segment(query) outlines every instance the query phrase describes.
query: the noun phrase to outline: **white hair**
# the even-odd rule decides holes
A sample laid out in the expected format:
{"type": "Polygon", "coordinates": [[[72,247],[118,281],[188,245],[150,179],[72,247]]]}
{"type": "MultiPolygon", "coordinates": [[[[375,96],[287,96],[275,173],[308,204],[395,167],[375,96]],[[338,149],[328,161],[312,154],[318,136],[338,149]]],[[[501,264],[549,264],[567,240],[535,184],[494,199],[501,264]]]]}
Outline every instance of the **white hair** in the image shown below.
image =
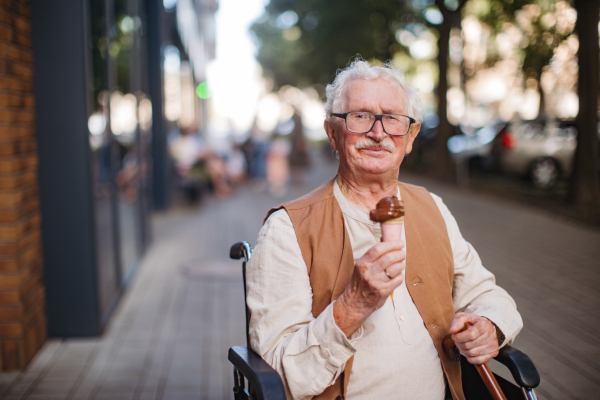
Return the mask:
{"type": "Polygon", "coordinates": [[[331,119],[331,112],[341,112],[342,104],[341,94],[346,83],[354,79],[374,80],[380,77],[389,81],[398,83],[406,92],[408,105],[407,115],[419,121],[423,120],[420,110],[420,100],[416,90],[411,87],[406,81],[404,74],[396,64],[390,61],[387,62],[381,66],[372,66],[368,61],[358,58],[353,61],[344,69],[339,69],[333,82],[326,87],[326,94],[327,100],[325,106],[326,118],[331,119]]]}

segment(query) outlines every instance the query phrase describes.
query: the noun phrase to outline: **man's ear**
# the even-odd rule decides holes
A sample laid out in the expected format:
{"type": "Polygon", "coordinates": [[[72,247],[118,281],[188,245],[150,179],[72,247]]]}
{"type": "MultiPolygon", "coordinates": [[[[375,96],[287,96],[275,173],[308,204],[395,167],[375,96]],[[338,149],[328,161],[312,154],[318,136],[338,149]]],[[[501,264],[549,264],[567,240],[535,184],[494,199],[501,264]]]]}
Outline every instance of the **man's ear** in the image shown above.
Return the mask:
{"type": "Polygon", "coordinates": [[[337,145],[334,134],[334,128],[332,123],[327,119],[325,119],[324,124],[324,128],[329,139],[331,146],[333,150],[338,150],[337,145]]]}
{"type": "Polygon", "coordinates": [[[413,143],[417,136],[420,131],[421,123],[420,121],[417,121],[411,125],[409,132],[407,135],[408,137],[408,141],[406,149],[406,154],[410,153],[412,151],[413,143]]]}

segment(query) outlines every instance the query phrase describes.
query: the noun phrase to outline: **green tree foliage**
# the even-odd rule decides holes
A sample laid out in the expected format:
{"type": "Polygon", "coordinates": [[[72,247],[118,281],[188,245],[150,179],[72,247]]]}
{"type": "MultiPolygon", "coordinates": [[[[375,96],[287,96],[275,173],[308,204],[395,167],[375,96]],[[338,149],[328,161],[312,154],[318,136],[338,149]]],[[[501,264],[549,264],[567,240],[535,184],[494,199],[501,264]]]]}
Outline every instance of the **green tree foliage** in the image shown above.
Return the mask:
{"type": "Polygon", "coordinates": [[[138,30],[141,24],[139,18],[130,18],[127,13],[127,2],[123,0],[116,0],[112,3],[101,0],[91,0],[90,5],[91,10],[90,43],[92,54],[92,80],[91,84],[93,92],[94,108],[100,107],[99,100],[100,93],[109,90],[107,66],[107,57],[112,57],[110,61],[114,63],[115,74],[111,90],[119,90],[126,93],[131,91],[130,83],[131,75],[131,49],[134,43],[134,30],[138,30]],[[112,25],[110,32],[110,45],[106,23],[106,4],[112,4],[111,15],[112,25]]]}
{"type": "MultiPolygon", "coordinates": [[[[365,0],[271,0],[263,16],[252,27],[259,45],[258,60],[263,66],[265,75],[273,79],[275,88],[288,84],[300,87],[331,82],[337,69],[345,66],[352,57],[359,54],[365,59],[382,61],[393,59],[397,52],[407,52],[396,40],[395,33],[410,26],[433,27],[437,30],[439,76],[437,92],[439,101],[438,113],[440,122],[435,149],[435,155],[437,175],[445,179],[451,178],[451,164],[447,153],[446,142],[451,133],[446,114],[446,101],[449,33],[452,27],[460,27],[461,14],[473,15],[490,28],[490,38],[487,59],[483,68],[491,66],[501,59],[493,40],[510,24],[521,29],[525,38],[519,49],[522,54],[521,66],[526,78],[532,78],[539,82],[542,74],[560,43],[573,33],[573,24],[559,24],[556,17],[561,2],[553,0],[365,0]],[[433,9],[440,10],[444,20],[436,25],[427,22],[426,14],[433,9]]],[[[567,0],[568,4],[583,10],[582,4],[590,2],[597,5],[597,1],[587,0],[567,0]]],[[[586,165],[595,165],[598,156],[588,155],[586,165]]],[[[597,18],[585,24],[597,30],[597,18]]],[[[469,79],[476,71],[463,71],[465,79],[469,79]]],[[[596,135],[589,126],[583,135],[596,135]]],[[[590,81],[588,76],[580,75],[580,82],[590,81]]],[[[576,174],[580,175],[585,168],[575,168],[576,174]]],[[[540,92],[543,108],[543,93],[539,84],[540,92]]],[[[582,73],[589,74],[586,69],[579,69],[582,73]]],[[[598,178],[591,178],[588,182],[596,182],[598,178]]],[[[581,102],[589,100],[579,98],[581,102]]]]}
{"type": "Polygon", "coordinates": [[[567,30],[556,24],[556,19],[553,15],[556,11],[556,2],[552,0],[473,0],[467,4],[467,12],[472,12],[482,22],[491,28],[493,36],[504,31],[507,22],[521,27],[528,38],[522,47],[523,55],[523,67],[525,71],[532,69],[539,73],[552,57],[554,49],[571,33],[572,29],[567,30]]]}
{"type": "MultiPolygon", "coordinates": [[[[525,36],[525,41],[521,43],[520,50],[522,54],[522,69],[526,77],[539,81],[544,67],[548,65],[558,45],[573,32],[573,25],[567,26],[557,23],[557,1],[551,0],[470,0],[465,7],[465,12],[476,17],[490,28],[490,42],[494,41],[497,35],[505,31],[508,23],[520,28],[525,36]]],[[[488,57],[487,64],[492,64],[499,60],[498,53],[491,48],[488,57]]],[[[542,102],[540,112],[544,112],[542,102]]],[[[538,85],[542,96],[541,86],[538,85]]],[[[565,1],[571,5],[572,1],[565,1]]]]}
{"type": "Polygon", "coordinates": [[[253,25],[252,29],[259,43],[258,59],[265,71],[265,75],[272,77],[276,87],[288,84],[303,87],[314,84],[330,82],[336,70],[347,65],[350,59],[358,53],[365,59],[390,60],[400,47],[395,38],[395,33],[402,21],[409,21],[413,16],[406,8],[405,1],[395,0],[306,0],[302,1],[284,0],[271,0],[264,15],[253,25]]]}
{"type": "MultiPolygon", "coordinates": [[[[573,163],[573,172],[570,180],[568,200],[572,203],[585,207],[597,207],[600,203],[600,186],[598,168],[597,110],[599,83],[598,38],[599,2],[589,0],[566,0],[569,5],[577,10],[576,26],[561,21],[557,14],[568,12],[563,3],[552,0],[469,0],[466,6],[466,12],[477,17],[481,21],[490,27],[492,39],[504,30],[507,23],[517,26],[524,32],[526,40],[521,46],[522,56],[522,70],[527,78],[533,78],[539,81],[543,70],[549,63],[560,43],[574,33],[578,35],[579,44],[578,61],[579,65],[578,80],[579,114],[577,118],[578,143],[573,163]]],[[[493,53],[488,58],[488,64],[498,60],[493,53]]],[[[540,113],[544,112],[542,100],[540,113]]],[[[543,100],[543,91],[539,91],[543,100]]]]}

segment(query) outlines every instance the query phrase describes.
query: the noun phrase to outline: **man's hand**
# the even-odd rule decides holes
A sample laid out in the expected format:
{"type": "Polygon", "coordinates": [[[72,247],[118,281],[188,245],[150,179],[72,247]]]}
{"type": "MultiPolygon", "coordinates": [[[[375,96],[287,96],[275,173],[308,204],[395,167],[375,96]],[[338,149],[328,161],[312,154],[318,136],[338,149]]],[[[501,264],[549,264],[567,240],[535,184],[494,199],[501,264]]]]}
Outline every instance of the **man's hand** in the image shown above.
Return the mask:
{"type": "Polygon", "coordinates": [[[464,355],[470,364],[481,365],[486,363],[499,354],[499,347],[498,340],[495,328],[492,322],[487,318],[467,313],[457,313],[454,317],[449,331],[460,353],[464,355]]]}
{"type": "Polygon", "coordinates": [[[387,298],[395,288],[401,285],[404,279],[403,271],[406,265],[402,262],[405,260],[404,242],[381,242],[375,245],[370,249],[356,262],[354,272],[350,282],[343,293],[334,303],[333,313],[336,324],[349,338],[371,314],[385,303],[387,298]]]}

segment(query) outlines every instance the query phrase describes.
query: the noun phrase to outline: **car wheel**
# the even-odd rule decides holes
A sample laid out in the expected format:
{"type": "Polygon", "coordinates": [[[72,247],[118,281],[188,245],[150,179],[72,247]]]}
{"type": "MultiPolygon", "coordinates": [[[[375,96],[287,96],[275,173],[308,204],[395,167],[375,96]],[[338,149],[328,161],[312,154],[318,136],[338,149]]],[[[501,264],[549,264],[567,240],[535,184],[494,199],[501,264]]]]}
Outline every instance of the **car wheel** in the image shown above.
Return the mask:
{"type": "Polygon", "coordinates": [[[559,176],[559,171],[557,163],[553,159],[549,158],[540,158],[533,161],[531,165],[530,172],[530,176],[532,181],[536,187],[541,188],[549,188],[553,186],[557,181],[559,176]]]}

